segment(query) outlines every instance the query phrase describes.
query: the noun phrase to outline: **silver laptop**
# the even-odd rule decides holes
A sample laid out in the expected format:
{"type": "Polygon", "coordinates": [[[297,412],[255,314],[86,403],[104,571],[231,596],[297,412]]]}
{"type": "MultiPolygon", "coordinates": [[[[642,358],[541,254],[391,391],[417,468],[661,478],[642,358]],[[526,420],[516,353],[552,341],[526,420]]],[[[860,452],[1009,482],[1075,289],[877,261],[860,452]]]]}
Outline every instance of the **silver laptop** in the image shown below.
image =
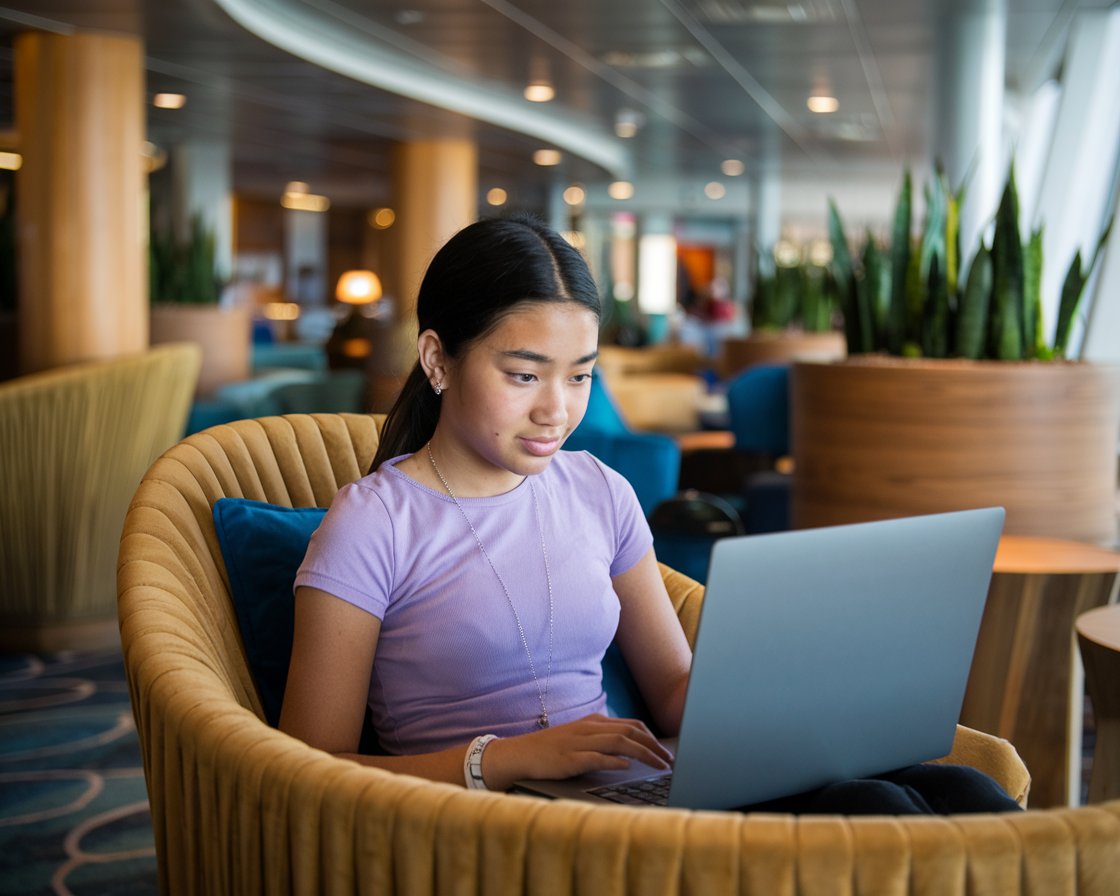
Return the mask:
{"type": "Polygon", "coordinates": [[[636,803],[634,789],[668,785],[665,805],[698,809],[729,809],[801,793],[838,781],[878,774],[947,755],[954,738],[1004,517],[1001,507],[876,522],[724,539],[714,545],[679,738],[667,742],[676,754],[673,772],[665,782],[666,772],[636,763],[624,772],[601,773],[560,781],[522,781],[517,790],[545,796],[636,803]]]}

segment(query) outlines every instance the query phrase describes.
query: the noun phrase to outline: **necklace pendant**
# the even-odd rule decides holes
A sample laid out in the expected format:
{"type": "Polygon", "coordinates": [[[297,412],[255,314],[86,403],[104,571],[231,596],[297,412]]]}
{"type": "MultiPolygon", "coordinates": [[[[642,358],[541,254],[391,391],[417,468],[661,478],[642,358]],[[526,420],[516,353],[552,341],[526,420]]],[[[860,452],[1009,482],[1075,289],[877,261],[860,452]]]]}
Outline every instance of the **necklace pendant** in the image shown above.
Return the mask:
{"type": "Polygon", "coordinates": [[[549,726],[549,718],[547,712],[542,712],[537,721],[538,727],[541,729],[547,729],[549,726]]]}

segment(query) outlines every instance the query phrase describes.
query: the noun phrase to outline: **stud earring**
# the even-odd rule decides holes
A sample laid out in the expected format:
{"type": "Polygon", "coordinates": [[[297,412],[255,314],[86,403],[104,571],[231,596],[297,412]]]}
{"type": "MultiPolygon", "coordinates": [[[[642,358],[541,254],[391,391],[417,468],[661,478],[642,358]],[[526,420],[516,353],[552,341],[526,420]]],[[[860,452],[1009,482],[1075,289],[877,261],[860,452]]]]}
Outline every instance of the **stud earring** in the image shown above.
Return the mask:
{"type": "Polygon", "coordinates": [[[438,397],[441,396],[443,390],[442,383],[438,382],[433,386],[435,395],[438,397]]]}

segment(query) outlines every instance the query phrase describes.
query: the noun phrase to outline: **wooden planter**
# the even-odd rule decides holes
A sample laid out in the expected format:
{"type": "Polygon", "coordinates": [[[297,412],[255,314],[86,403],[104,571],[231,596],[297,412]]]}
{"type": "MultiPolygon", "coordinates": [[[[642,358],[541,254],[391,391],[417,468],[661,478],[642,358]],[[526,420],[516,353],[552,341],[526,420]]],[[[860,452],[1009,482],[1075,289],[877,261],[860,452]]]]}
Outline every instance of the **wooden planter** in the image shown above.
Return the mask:
{"type": "Polygon", "coordinates": [[[150,321],[150,344],[187,341],[199,344],[203,354],[202,366],[196,394],[200,397],[209,397],[222,384],[249,379],[251,368],[252,316],[249,307],[225,308],[217,305],[191,304],[161,304],[152,306],[150,321]]]}
{"type": "Polygon", "coordinates": [[[838,331],[818,332],[808,332],[797,330],[755,330],[745,337],[726,338],[721,345],[719,361],[720,376],[726,379],[752,365],[792,362],[797,360],[830,361],[844,358],[846,354],[846,344],[844,334],[838,331]]]}
{"type": "Polygon", "coordinates": [[[1120,369],[1082,363],[986,362],[904,359],[862,356],[831,364],[795,363],[791,379],[791,436],[796,469],[792,505],[793,525],[802,528],[994,505],[1007,508],[1005,533],[1053,537],[1109,545],[1117,538],[1117,448],[1120,425],[1120,369]]]}

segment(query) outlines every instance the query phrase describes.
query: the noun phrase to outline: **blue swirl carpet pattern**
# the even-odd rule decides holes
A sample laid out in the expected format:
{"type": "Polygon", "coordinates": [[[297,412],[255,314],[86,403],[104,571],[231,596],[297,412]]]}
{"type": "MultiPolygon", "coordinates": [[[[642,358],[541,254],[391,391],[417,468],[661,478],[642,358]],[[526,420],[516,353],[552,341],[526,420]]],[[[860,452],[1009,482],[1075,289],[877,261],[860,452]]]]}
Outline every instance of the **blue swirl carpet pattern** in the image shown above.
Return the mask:
{"type": "Polygon", "coordinates": [[[119,651],[0,657],[0,892],[7,896],[49,894],[145,896],[158,893],[156,861],[141,758],[119,651]]]}

